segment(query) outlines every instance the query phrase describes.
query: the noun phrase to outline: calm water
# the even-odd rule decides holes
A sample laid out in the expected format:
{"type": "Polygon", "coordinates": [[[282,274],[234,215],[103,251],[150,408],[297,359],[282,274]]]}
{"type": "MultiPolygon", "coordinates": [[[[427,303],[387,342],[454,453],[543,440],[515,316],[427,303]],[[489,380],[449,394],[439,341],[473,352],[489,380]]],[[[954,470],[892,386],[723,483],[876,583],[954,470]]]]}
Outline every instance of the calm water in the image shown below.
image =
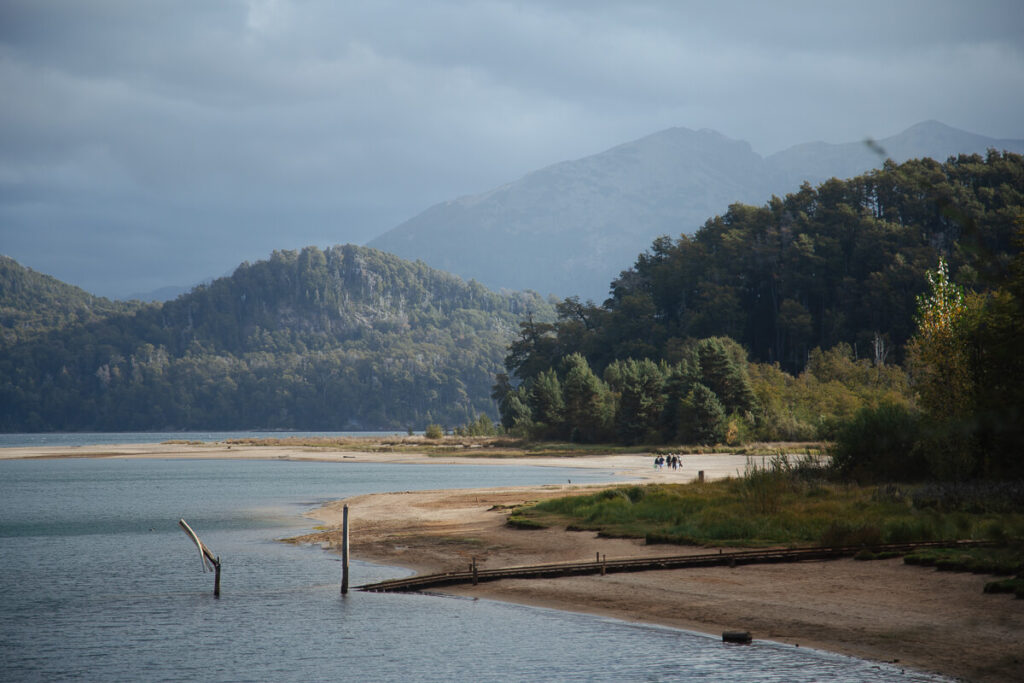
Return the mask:
{"type": "Polygon", "coordinates": [[[157,443],[172,440],[185,440],[207,442],[216,442],[238,438],[334,437],[403,435],[407,432],[391,431],[369,432],[301,432],[279,431],[191,431],[187,432],[116,432],[50,433],[16,433],[0,434],[0,448],[11,447],[42,447],[59,446],[68,447],[90,445],[157,443]]]}
{"type": "MultiPolygon", "coordinates": [[[[71,459],[0,461],[0,680],[185,681],[540,681],[725,681],[929,681],[938,679],[829,654],[764,643],[748,647],[723,645],[719,639],[658,627],[643,627],[600,618],[479,601],[431,596],[339,593],[340,561],[317,548],[298,548],[274,541],[306,530],[311,522],[300,513],[323,501],[373,491],[608,480],[609,473],[537,468],[299,462],[71,459]],[[212,574],[202,574],[197,552],[176,524],[183,516],[223,560],[222,599],[212,598],[212,574]]],[[[355,562],[351,576],[355,585],[406,574],[403,570],[355,562]]],[[[353,533],[358,533],[358,511],[353,509],[353,533]]]]}

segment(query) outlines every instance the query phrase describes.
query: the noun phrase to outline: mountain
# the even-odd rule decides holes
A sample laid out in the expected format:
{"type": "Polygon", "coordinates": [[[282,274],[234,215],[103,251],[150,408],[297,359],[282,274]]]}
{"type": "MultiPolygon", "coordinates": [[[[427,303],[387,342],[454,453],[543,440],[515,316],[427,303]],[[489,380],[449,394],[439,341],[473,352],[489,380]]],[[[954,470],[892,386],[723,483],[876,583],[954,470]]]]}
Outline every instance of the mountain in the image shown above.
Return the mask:
{"type": "Polygon", "coordinates": [[[25,340],[63,326],[93,322],[112,315],[136,310],[142,305],[137,302],[121,302],[95,296],[79,288],[23,266],[10,257],[0,255],[0,348],[25,340]]]}
{"type": "Polygon", "coordinates": [[[942,162],[951,157],[960,154],[985,153],[988,149],[1024,153],[1024,140],[994,139],[956,129],[936,121],[927,121],[915,125],[896,135],[875,141],[832,144],[821,142],[801,144],[769,156],[766,161],[775,174],[775,182],[784,184],[784,189],[775,189],[776,193],[795,190],[804,180],[815,184],[832,177],[850,178],[882,165],[887,158],[899,163],[912,159],[926,157],[942,162]]]}
{"type": "MultiPolygon", "coordinates": [[[[274,252],[268,260],[239,266],[235,272],[176,299],[85,321],[49,319],[40,324],[50,330],[0,349],[0,431],[103,431],[193,429],[386,429],[424,426],[430,421],[453,427],[495,410],[488,394],[521,318],[554,319],[553,307],[533,293],[497,294],[476,283],[368,248],[349,245],[274,252]]],[[[19,301],[32,307],[31,293],[22,291],[19,301]]]]}
{"type": "Polygon", "coordinates": [[[372,241],[369,246],[477,280],[494,289],[526,289],[603,301],[610,283],[633,255],[642,251],[659,235],[691,234],[710,217],[725,212],[730,204],[760,202],[767,196],[793,191],[805,181],[815,184],[831,177],[848,178],[881,165],[886,156],[898,162],[926,156],[943,161],[954,153],[984,153],[989,147],[1024,152],[1024,140],[996,140],[954,129],[936,122],[926,122],[874,143],[803,144],[765,158],[755,153],[747,142],[730,139],[711,130],[669,129],[582,159],[555,164],[483,194],[455,199],[432,207],[372,241]]]}
{"type": "Polygon", "coordinates": [[[766,163],[744,142],[731,140],[715,132],[673,128],[580,160],[560,163],[529,174],[519,180],[486,193],[439,204],[370,242],[369,246],[410,258],[419,258],[434,267],[476,279],[493,287],[601,297],[614,275],[657,234],[680,232],[682,226],[698,226],[708,217],[733,202],[758,200],[768,191],[766,163]]]}
{"type": "Polygon", "coordinates": [[[136,300],[145,302],[158,301],[168,301],[188,292],[191,291],[192,287],[176,286],[167,286],[146,292],[134,292],[128,295],[127,300],[136,300]]]}

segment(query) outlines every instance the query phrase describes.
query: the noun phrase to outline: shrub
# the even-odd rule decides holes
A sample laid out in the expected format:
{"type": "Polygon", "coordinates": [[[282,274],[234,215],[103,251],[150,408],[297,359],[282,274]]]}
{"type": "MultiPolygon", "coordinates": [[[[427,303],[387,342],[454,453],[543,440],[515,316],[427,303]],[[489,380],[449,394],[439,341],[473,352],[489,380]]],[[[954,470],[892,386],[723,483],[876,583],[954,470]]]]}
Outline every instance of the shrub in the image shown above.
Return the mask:
{"type": "Polygon", "coordinates": [[[1014,593],[1018,599],[1024,598],[1024,578],[1018,577],[1011,579],[998,580],[986,583],[983,590],[984,593],[1014,593]]]}
{"type": "Polygon", "coordinates": [[[431,424],[426,426],[425,433],[426,438],[431,439],[439,439],[443,438],[444,434],[444,429],[440,425],[436,424],[431,424]]]}
{"type": "Polygon", "coordinates": [[[932,483],[920,486],[914,490],[912,498],[914,507],[920,509],[955,510],[977,513],[1003,513],[1024,512],[1024,481],[1008,481],[1006,482],[972,482],[932,483]]]}
{"type": "Polygon", "coordinates": [[[536,520],[514,514],[512,514],[507,519],[507,525],[511,527],[523,530],[535,530],[548,528],[546,524],[536,520]]]}
{"type": "Polygon", "coordinates": [[[499,436],[500,430],[486,414],[480,414],[477,419],[455,429],[456,434],[460,436],[468,436],[472,437],[479,436],[499,436]]]}
{"type": "Polygon", "coordinates": [[[840,475],[855,478],[858,482],[873,481],[901,481],[920,480],[929,474],[928,462],[921,454],[918,445],[921,434],[919,417],[905,406],[889,402],[884,402],[873,408],[863,408],[848,422],[840,426],[833,449],[833,466],[840,475]]]}
{"type": "Polygon", "coordinates": [[[834,521],[823,533],[820,540],[821,545],[827,547],[854,546],[873,546],[880,545],[882,540],[882,534],[876,525],[854,525],[840,521],[834,521]]]}
{"type": "Polygon", "coordinates": [[[885,523],[883,531],[883,537],[886,543],[906,543],[933,540],[936,536],[935,526],[930,520],[921,518],[900,518],[885,523]]]}

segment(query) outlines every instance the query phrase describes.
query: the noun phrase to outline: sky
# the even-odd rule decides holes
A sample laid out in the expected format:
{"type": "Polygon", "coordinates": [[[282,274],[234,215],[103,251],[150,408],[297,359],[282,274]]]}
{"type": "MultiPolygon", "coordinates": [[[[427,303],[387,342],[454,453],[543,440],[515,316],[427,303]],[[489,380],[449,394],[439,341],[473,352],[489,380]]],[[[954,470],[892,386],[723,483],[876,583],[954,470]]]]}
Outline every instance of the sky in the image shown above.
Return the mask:
{"type": "Polygon", "coordinates": [[[1024,138],[1024,2],[948,1],[666,2],[388,0],[0,0],[0,253],[99,295],[120,298],[229,274],[239,263],[267,258],[272,250],[366,242],[436,203],[488,190],[555,162],[583,157],[670,127],[711,128],[767,154],[810,140],[839,143],[886,137],[928,119],[994,138],[1024,138]]]}

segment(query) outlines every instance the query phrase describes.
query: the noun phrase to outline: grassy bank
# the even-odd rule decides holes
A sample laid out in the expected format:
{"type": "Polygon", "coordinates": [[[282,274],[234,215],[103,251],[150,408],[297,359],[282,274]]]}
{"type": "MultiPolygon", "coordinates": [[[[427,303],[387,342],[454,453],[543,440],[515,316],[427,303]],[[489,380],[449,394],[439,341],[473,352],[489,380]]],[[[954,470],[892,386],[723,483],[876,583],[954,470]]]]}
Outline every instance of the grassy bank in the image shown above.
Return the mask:
{"type": "Polygon", "coordinates": [[[605,536],[643,538],[649,543],[748,546],[803,545],[865,545],[919,541],[977,539],[1007,542],[1024,537],[1024,509],[1014,509],[1013,490],[1002,496],[979,492],[968,501],[948,496],[937,498],[933,490],[922,496],[914,489],[895,486],[867,487],[802,477],[800,472],[754,468],[743,477],[705,483],[670,485],[623,486],[591,495],[556,498],[514,511],[509,523],[521,526],[564,526],[575,529],[596,531],[605,536]]]}

